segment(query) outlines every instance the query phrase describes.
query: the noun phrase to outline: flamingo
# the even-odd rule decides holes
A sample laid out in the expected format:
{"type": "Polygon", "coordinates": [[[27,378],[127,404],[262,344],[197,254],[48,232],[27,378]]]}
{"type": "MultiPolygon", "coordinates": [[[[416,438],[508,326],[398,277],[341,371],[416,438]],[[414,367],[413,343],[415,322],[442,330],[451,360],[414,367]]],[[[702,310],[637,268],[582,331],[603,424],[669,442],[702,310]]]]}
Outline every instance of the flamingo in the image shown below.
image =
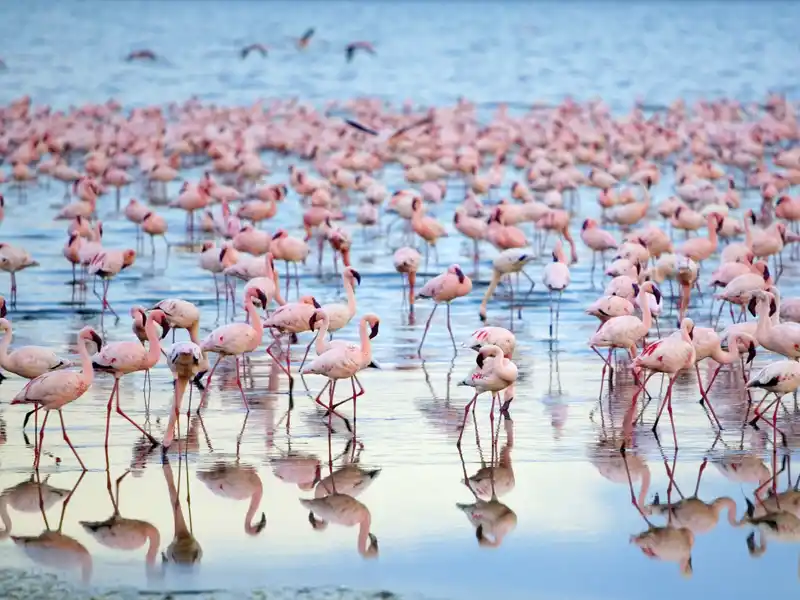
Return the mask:
{"type": "Polygon", "coordinates": [[[746,388],[750,389],[755,388],[763,389],[767,392],[757,406],[754,412],[754,417],[749,423],[757,429],[757,423],[769,409],[774,407],[771,426],[773,431],[777,431],[777,406],[784,395],[795,392],[800,386],[800,362],[793,360],[780,360],[767,365],[746,383],[746,388]],[[761,411],[761,407],[770,395],[774,395],[775,399],[761,411]]]}
{"type": "MultiPolygon", "coordinates": [[[[71,361],[61,358],[49,348],[38,346],[25,346],[17,348],[9,354],[8,349],[12,339],[13,331],[11,322],[4,318],[0,318],[0,331],[6,331],[0,344],[0,366],[5,370],[27,379],[33,379],[43,374],[72,366],[71,361]]],[[[5,303],[0,296],[0,315],[5,315],[5,303]]]]}
{"type": "Polygon", "coordinates": [[[110,343],[99,350],[92,358],[93,365],[96,370],[109,373],[114,376],[115,382],[107,406],[107,411],[105,443],[107,449],[110,430],[110,420],[112,403],[116,393],[116,412],[124,418],[145,436],[153,445],[157,444],[156,440],[123,412],[120,406],[119,387],[119,380],[125,375],[140,371],[147,371],[153,368],[159,361],[161,354],[161,347],[159,337],[155,327],[156,322],[162,327],[162,340],[170,330],[163,311],[155,310],[150,312],[145,323],[145,331],[149,348],[145,349],[144,345],[138,341],[122,341],[110,343]]]}
{"type": "Polygon", "coordinates": [[[371,518],[369,509],[363,504],[351,496],[340,493],[334,493],[322,498],[306,499],[300,499],[301,505],[310,511],[309,520],[314,529],[320,530],[327,526],[327,522],[335,523],[346,526],[359,525],[357,544],[359,554],[364,558],[377,558],[379,551],[378,540],[376,536],[370,532],[371,518]]]}
{"type": "Polygon", "coordinates": [[[62,409],[66,405],[79,398],[88,390],[92,383],[94,375],[93,364],[86,345],[88,341],[94,342],[98,348],[102,345],[102,338],[90,327],[83,327],[78,335],[78,350],[81,360],[81,372],[65,371],[55,371],[45,373],[35,378],[14,397],[11,404],[34,404],[37,408],[43,408],[46,412],[39,435],[39,443],[34,465],[34,469],[38,468],[44,435],[46,422],[51,410],[58,410],[60,418],[64,440],[69,446],[84,471],[86,468],[68,437],[65,426],[62,409]]]}
{"type": "MultiPolygon", "coordinates": [[[[487,306],[489,300],[502,279],[504,277],[513,273],[521,274],[528,279],[531,283],[528,293],[533,290],[535,283],[531,278],[524,270],[525,266],[534,259],[534,255],[530,251],[526,251],[518,248],[512,248],[502,251],[493,261],[493,271],[492,278],[483,299],[479,309],[479,319],[485,323],[487,306]]],[[[510,304],[510,308],[513,316],[513,286],[510,286],[512,297],[510,304]]]]}
{"type": "Polygon", "coordinates": [[[96,255],[91,261],[88,271],[89,275],[97,275],[103,279],[103,287],[102,308],[103,314],[107,307],[118,320],[118,316],[108,301],[108,290],[111,279],[130,266],[134,263],[136,256],[136,252],[131,249],[122,251],[118,250],[103,250],[96,255]]]}
{"type": "Polygon", "coordinates": [[[658,527],[650,525],[647,531],[630,537],[630,543],[634,544],[639,547],[646,556],[679,563],[681,574],[686,577],[691,577],[693,572],[692,567],[691,552],[694,541],[694,534],[688,528],[678,528],[669,525],[665,527],[658,527]]]}
{"type": "Polygon", "coordinates": [[[414,287],[416,280],[416,274],[420,263],[421,257],[418,251],[410,247],[406,246],[398,249],[393,256],[393,263],[396,271],[401,274],[404,290],[405,288],[405,280],[408,279],[408,301],[410,310],[413,314],[415,296],[414,291],[414,287]]]}
{"type": "Polygon", "coordinates": [[[755,357],[756,351],[755,342],[752,336],[743,332],[733,333],[728,340],[728,352],[722,349],[720,336],[713,328],[695,327],[693,331],[693,337],[692,341],[696,351],[695,366],[698,379],[698,385],[701,395],[701,403],[706,400],[712,386],[722,366],[733,363],[739,359],[740,355],[739,348],[744,345],[747,349],[746,363],[750,364],[755,357]],[[699,366],[699,362],[711,357],[718,364],[707,387],[703,389],[699,366]]]}
{"type": "Polygon", "coordinates": [[[425,284],[416,298],[431,298],[435,304],[428,318],[422,338],[417,351],[420,356],[423,345],[432,319],[439,304],[443,302],[447,304],[447,326],[455,353],[457,351],[450,320],[450,304],[454,299],[468,295],[472,289],[472,280],[464,274],[459,265],[453,264],[445,272],[433,278],[425,284]]]}
{"type": "Polygon", "coordinates": [[[236,500],[251,499],[245,517],[244,532],[251,536],[255,536],[262,532],[266,525],[266,516],[263,511],[259,521],[254,524],[253,520],[258,510],[263,494],[263,487],[261,479],[256,469],[251,466],[241,465],[237,462],[230,464],[221,461],[214,464],[212,468],[198,470],[197,477],[216,495],[236,500]]]}
{"type": "Polygon", "coordinates": [[[265,295],[257,288],[251,288],[244,293],[244,306],[248,316],[248,323],[232,323],[218,327],[211,332],[200,345],[201,350],[205,352],[215,352],[218,356],[209,374],[205,385],[208,390],[214,373],[223,356],[236,356],[236,363],[237,383],[246,409],[249,413],[249,406],[241,383],[240,372],[240,357],[256,350],[261,343],[263,336],[263,329],[260,317],[253,303],[257,297],[264,307],[267,302],[265,295]]]}
{"type": "Polygon", "coordinates": [[[585,219],[582,225],[580,236],[585,245],[591,249],[593,258],[592,262],[591,275],[593,276],[595,270],[597,254],[599,252],[601,256],[603,267],[605,264],[605,252],[608,250],[617,249],[618,243],[611,233],[600,228],[597,222],[593,219],[585,219]]]}
{"type": "Polygon", "coordinates": [[[556,312],[556,321],[555,338],[558,339],[558,327],[560,312],[560,305],[563,292],[570,283],[570,273],[566,256],[563,251],[561,241],[557,240],[552,253],[553,261],[547,264],[543,273],[543,283],[548,288],[550,300],[550,337],[553,338],[553,292],[558,291],[558,298],[556,312]]]}
{"type": "Polygon", "coordinates": [[[463,344],[464,347],[468,347],[476,351],[480,351],[484,346],[493,345],[500,347],[505,357],[510,359],[514,351],[516,344],[516,338],[512,332],[502,327],[489,326],[485,326],[473,332],[468,341],[463,344]]]}
{"type": "Polygon", "coordinates": [[[175,435],[175,429],[178,420],[183,396],[190,381],[195,381],[204,374],[202,363],[205,362],[207,368],[208,361],[206,355],[197,343],[192,341],[173,344],[167,357],[167,361],[175,379],[175,385],[173,403],[164,437],[162,441],[162,449],[168,449],[171,445],[175,435]]]}
{"type": "Polygon", "coordinates": [[[756,338],[761,346],[767,350],[780,354],[791,359],[800,359],[800,324],[792,322],[773,323],[770,317],[776,311],[775,296],[769,292],[757,291],[752,295],[757,302],[758,323],[756,330],[756,338]]]}
{"type": "MultiPolygon", "coordinates": [[[[301,372],[305,374],[319,374],[328,378],[330,386],[329,393],[328,414],[330,423],[331,415],[335,413],[335,408],[342,403],[335,405],[333,401],[337,381],[341,379],[351,379],[352,390],[353,394],[351,398],[354,406],[354,426],[352,430],[355,438],[356,409],[358,396],[364,393],[364,389],[359,382],[360,393],[356,392],[355,385],[357,372],[369,367],[377,367],[372,360],[371,341],[379,332],[379,318],[373,314],[367,314],[362,317],[360,324],[360,345],[344,343],[340,344],[329,343],[327,347],[318,345],[318,349],[324,350],[301,372]],[[370,334],[366,333],[370,326],[370,334]]],[[[315,311],[308,326],[312,327],[319,311],[315,311]]],[[[323,328],[319,333],[320,338],[324,335],[326,322],[323,317],[323,328]]],[[[336,412],[338,417],[343,419],[350,430],[349,422],[336,412]]],[[[316,403],[324,407],[317,395],[316,403]]],[[[330,318],[325,311],[326,318],[330,318]]]]}
{"type": "MultiPolygon", "coordinates": [[[[495,402],[498,398],[498,393],[514,385],[517,379],[518,371],[516,365],[510,360],[504,357],[503,351],[499,346],[491,345],[485,345],[479,351],[476,357],[477,368],[458,384],[473,387],[476,391],[473,397],[465,406],[463,420],[456,446],[460,448],[463,435],[466,426],[466,422],[470,408],[475,405],[478,396],[487,391],[492,393],[492,404],[490,412],[490,417],[493,428],[495,402]]],[[[507,399],[501,407],[501,412],[506,413],[512,399],[507,399]]]]}
{"type": "Polygon", "coordinates": [[[10,297],[10,304],[15,307],[17,299],[17,292],[16,273],[25,269],[39,266],[39,262],[33,259],[25,249],[6,243],[0,243],[0,271],[4,271],[10,273],[11,284],[10,297]]]}
{"type": "MultiPolygon", "coordinates": [[[[638,394],[643,389],[650,378],[657,372],[669,375],[669,382],[665,396],[658,411],[652,430],[656,432],[658,422],[665,406],[667,407],[672,429],[675,448],[678,447],[671,402],[672,390],[675,380],[681,371],[695,364],[696,351],[692,341],[693,321],[688,318],[684,318],[678,331],[671,335],[646,346],[640,354],[633,360],[633,370],[646,369],[651,371],[644,379],[635,395],[629,411],[635,407],[638,394]]],[[[709,407],[718,427],[722,428],[710,402],[709,407]]]]}

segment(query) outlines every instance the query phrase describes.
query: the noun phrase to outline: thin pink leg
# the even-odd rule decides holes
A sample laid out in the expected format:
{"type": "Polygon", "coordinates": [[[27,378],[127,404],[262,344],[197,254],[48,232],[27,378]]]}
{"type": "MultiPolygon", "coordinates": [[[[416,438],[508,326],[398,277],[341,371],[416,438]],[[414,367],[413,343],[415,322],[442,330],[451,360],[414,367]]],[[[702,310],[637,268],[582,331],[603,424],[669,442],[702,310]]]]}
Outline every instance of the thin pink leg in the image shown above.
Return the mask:
{"type": "Polygon", "coordinates": [[[158,443],[153,436],[148,433],[140,426],[127,415],[121,408],[120,403],[120,398],[119,389],[117,386],[116,401],[116,412],[125,419],[132,425],[153,444],[155,445],[158,443]]]}
{"type": "Polygon", "coordinates": [[[43,441],[47,419],[49,415],[49,411],[46,411],[41,428],[39,434],[39,452],[36,454],[34,464],[34,470],[38,470],[39,466],[39,463],[43,448],[43,441]]]}
{"type": "Polygon", "coordinates": [[[667,405],[670,398],[673,384],[675,380],[674,376],[670,377],[670,381],[668,385],[666,393],[658,412],[656,419],[652,428],[655,433],[658,423],[660,419],[664,409],[667,405]]]}
{"type": "Polygon", "coordinates": [[[672,380],[669,387],[667,398],[668,398],[667,405],[667,409],[670,420],[673,435],[674,447],[676,451],[678,448],[678,444],[675,425],[674,420],[673,411],[671,401],[671,387],[672,380]]]}
{"type": "Polygon", "coordinates": [[[464,416],[460,433],[456,444],[458,448],[460,448],[462,439],[466,424],[470,408],[475,405],[478,395],[477,391],[472,399],[466,405],[464,409],[464,416]]]}
{"type": "Polygon", "coordinates": [[[105,436],[105,448],[107,454],[108,448],[109,437],[110,429],[110,423],[111,411],[113,403],[114,396],[117,390],[119,383],[119,379],[115,377],[115,382],[112,388],[112,391],[109,398],[107,406],[107,414],[105,436]]]}
{"type": "Polygon", "coordinates": [[[434,306],[426,322],[426,323],[422,339],[418,347],[417,351],[421,356],[421,350],[427,335],[432,319],[439,304],[434,304],[434,306]]]}
{"type": "Polygon", "coordinates": [[[247,412],[249,412],[250,408],[243,389],[241,381],[240,370],[240,357],[237,355],[235,359],[236,361],[236,376],[237,374],[236,382],[242,396],[242,399],[247,412]]]}
{"type": "Polygon", "coordinates": [[[63,436],[64,441],[66,442],[72,451],[75,457],[78,461],[82,469],[85,471],[87,470],[84,464],[70,440],[65,427],[65,423],[63,417],[63,413],[59,409],[59,413],[63,436]]]}

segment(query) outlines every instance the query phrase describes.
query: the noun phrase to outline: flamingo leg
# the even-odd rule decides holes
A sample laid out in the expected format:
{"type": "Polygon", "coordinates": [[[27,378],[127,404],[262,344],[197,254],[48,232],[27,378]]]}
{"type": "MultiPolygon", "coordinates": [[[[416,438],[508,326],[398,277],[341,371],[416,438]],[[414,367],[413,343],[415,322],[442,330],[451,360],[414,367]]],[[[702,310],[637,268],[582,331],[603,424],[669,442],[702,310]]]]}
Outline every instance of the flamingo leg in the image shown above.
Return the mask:
{"type": "Polygon", "coordinates": [[[34,470],[38,470],[40,458],[42,453],[43,445],[43,441],[47,419],[49,415],[49,411],[46,411],[39,434],[39,446],[35,456],[34,467],[33,465],[34,470]]]}
{"type": "Polygon", "coordinates": [[[453,348],[455,353],[457,353],[457,349],[456,344],[451,326],[450,313],[450,304],[448,301],[447,306],[447,325],[448,331],[450,335],[453,348]]]}
{"type": "Polygon", "coordinates": [[[464,416],[460,433],[457,441],[456,445],[460,450],[461,443],[467,420],[470,408],[475,405],[478,396],[478,392],[476,392],[472,399],[467,403],[464,409],[464,416]]]}
{"type": "Polygon", "coordinates": [[[422,339],[418,347],[417,352],[421,357],[421,350],[423,346],[425,340],[433,317],[437,308],[438,308],[438,304],[434,304],[434,307],[431,312],[426,322],[426,323],[422,339]]]}
{"type": "Polygon", "coordinates": [[[202,396],[201,401],[198,406],[197,412],[199,413],[200,409],[203,405],[207,395],[210,390],[210,384],[213,376],[222,358],[222,354],[218,354],[215,362],[212,368],[207,377],[205,385],[205,389],[202,396]]]}
{"type": "Polygon", "coordinates": [[[72,451],[75,457],[78,461],[83,471],[87,470],[84,464],[70,440],[67,433],[63,416],[63,413],[59,409],[59,413],[63,436],[64,441],[66,442],[72,451]]]}
{"type": "Polygon", "coordinates": [[[240,373],[240,357],[237,355],[235,359],[236,363],[236,382],[241,394],[243,402],[247,412],[249,413],[250,409],[249,404],[246,398],[242,385],[240,373]]]}
{"type": "Polygon", "coordinates": [[[620,448],[620,453],[623,459],[624,464],[629,485],[631,496],[631,502],[637,509],[646,522],[650,525],[650,522],[644,512],[642,508],[639,504],[633,489],[633,484],[631,475],[627,459],[626,449],[623,444],[620,448]]]}
{"type": "Polygon", "coordinates": [[[115,382],[112,388],[111,394],[110,394],[107,406],[107,417],[106,421],[105,442],[104,446],[107,454],[108,450],[108,445],[110,429],[110,423],[111,411],[113,403],[114,396],[117,390],[119,383],[119,379],[115,377],[115,382]]]}
{"type": "Polygon", "coordinates": [[[132,425],[150,441],[154,446],[158,444],[157,440],[150,434],[146,432],[143,428],[134,421],[121,409],[120,403],[120,399],[119,388],[117,384],[116,403],[116,412],[125,419],[132,425]]]}

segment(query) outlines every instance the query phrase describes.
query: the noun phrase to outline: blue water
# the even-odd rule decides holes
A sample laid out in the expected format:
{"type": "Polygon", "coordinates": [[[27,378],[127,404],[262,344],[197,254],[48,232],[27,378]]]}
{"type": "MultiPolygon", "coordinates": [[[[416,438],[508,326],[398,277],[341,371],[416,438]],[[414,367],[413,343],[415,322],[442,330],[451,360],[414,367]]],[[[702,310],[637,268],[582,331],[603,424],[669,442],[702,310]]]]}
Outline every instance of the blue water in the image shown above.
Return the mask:
{"type": "MultiPolygon", "coordinates": [[[[424,372],[411,358],[422,327],[399,324],[399,283],[386,252],[375,252],[355,236],[354,264],[366,277],[358,300],[386,315],[375,357],[388,369],[363,376],[368,393],[358,411],[364,465],[384,470],[360,499],[369,508],[382,551],[377,561],[363,561],[355,549],[356,529],[332,525],[324,532],[313,531],[297,498],[310,496],[273,475],[274,461],[290,439],[281,427],[268,437],[285,410],[285,380],[274,387],[263,352],[253,359],[255,378],[247,393],[257,401],[239,449],[235,442],[245,419],[230,371],[224,372],[205,417],[209,443],[201,432],[188,460],[194,533],[205,552],[200,567],[187,572],[169,568],[163,581],[145,580],[142,549],[130,554],[106,549],[84,534],[78,520],[102,520],[111,513],[102,458],[103,408],[112,384],[106,378],[65,414],[89,470],[68,507],[63,531],[80,540],[93,555],[93,585],[243,591],[261,587],[341,586],[444,598],[665,598],[785,593],[796,586],[798,547],[774,542],[760,561],[749,558],[744,541],[750,528],[732,529],[724,521],[710,534],[697,536],[693,552],[694,578],[683,580],[676,564],[648,560],[627,539],[647,527],[631,504],[625,479],[610,483],[587,458],[608,432],[589,418],[599,381],[599,364],[584,346],[595,324],[580,312],[589,293],[587,257],[583,252],[562,312],[564,337],[557,353],[543,340],[547,321],[546,295],[538,291],[518,335],[521,379],[514,413],[516,486],[500,499],[517,513],[518,525],[497,550],[479,548],[472,527],[454,505],[471,500],[451,431],[468,395],[454,384],[470,370],[474,357],[462,351],[451,367],[446,331],[434,331],[424,372]],[[253,539],[241,531],[246,502],[216,497],[196,478],[197,471],[220,459],[233,462],[238,448],[241,463],[255,467],[264,484],[265,533],[253,539]]],[[[726,96],[757,102],[771,89],[797,95],[800,66],[797,38],[800,4],[788,2],[444,2],[75,1],[58,3],[33,0],[4,4],[0,30],[0,103],[28,93],[36,103],[61,108],[114,98],[126,107],[180,102],[194,95],[219,105],[248,104],[260,98],[294,98],[317,105],[364,95],[420,105],[453,103],[461,95],[485,107],[601,97],[616,111],[638,99],[659,106],[675,99],[726,96]],[[344,62],[344,46],[355,39],[373,42],[378,54],[344,62]],[[238,59],[238,49],[254,41],[270,45],[269,58],[238,59]],[[123,62],[128,51],[149,47],[161,57],[155,64],[123,62]],[[312,25],[317,32],[306,52],[297,52],[292,40],[312,25]]],[[[69,266],[60,258],[63,228],[41,217],[58,197],[43,188],[30,193],[27,205],[10,203],[0,233],[3,240],[26,245],[42,262],[42,268],[20,274],[20,309],[14,318],[16,343],[47,344],[66,352],[83,322],[98,323],[97,304],[79,313],[69,304],[69,266]]],[[[112,300],[123,320],[106,326],[108,340],[130,338],[126,308],[176,294],[203,305],[203,331],[214,326],[213,287],[193,255],[176,250],[167,265],[144,258],[112,284],[112,300]]],[[[149,520],[161,530],[162,548],[171,540],[172,514],[158,455],[137,461],[122,490],[122,515],[149,520]]],[[[18,430],[22,412],[5,404],[23,385],[16,377],[1,387],[0,490],[29,478],[32,455],[18,430]]],[[[714,438],[703,414],[693,401],[675,407],[682,442],[676,477],[691,491],[699,464],[714,438]]],[[[713,456],[751,453],[774,466],[761,436],[740,434],[741,405],[720,388],[718,411],[727,429],[713,456]]],[[[292,448],[327,461],[328,443],[324,429],[304,398],[292,425],[292,448]]],[[[61,467],[43,458],[42,470],[56,487],[70,489],[78,478],[73,459],[53,428],[45,443],[64,460],[61,467]]],[[[730,482],[711,466],[704,475],[701,497],[732,496],[744,513],[743,491],[749,495],[756,485],[730,482]]],[[[134,432],[115,419],[111,453],[114,480],[136,456],[134,432]]],[[[667,493],[661,450],[643,427],[638,449],[653,471],[651,492],[667,493]]],[[[169,374],[162,364],[153,374],[153,433],[158,436],[171,394],[169,374]]],[[[490,456],[488,423],[482,422],[481,451],[469,431],[463,451],[470,475],[490,456]]],[[[475,295],[454,308],[457,335],[464,337],[478,325],[475,295]]],[[[142,422],[141,377],[122,382],[123,406],[142,422]]],[[[15,534],[36,535],[42,528],[41,514],[12,512],[15,534]]],[[[106,221],[106,237],[115,247],[131,240],[130,224],[113,216],[106,221]]],[[[29,569],[32,562],[7,540],[0,542],[1,565],[29,569]]],[[[326,300],[337,297],[335,279],[317,280],[309,268],[303,285],[326,300]]],[[[441,267],[458,259],[458,239],[443,244],[441,267]]],[[[684,401],[692,394],[692,380],[679,380],[675,394],[684,401]]],[[[789,267],[781,288],[795,290],[797,267],[789,267]]],[[[184,215],[167,212],[171,232],[179,231],[184,215]]],[[[186,481],[185,468],[172,456],[169,468],[186,481]]],[[[343,451],[345,436],[333,435],[334,454],[343,451]]],[[[402,184],[398,172],[385,175],[393,190],[402,184]]],[[[284,161],[271,180],[285,181],[284,161]]],[[[283,214],[274,224],[297,226],[283,214]]],[[[664,182],[656,197],[667,196],[670,182],[664,182]]],[[[58,520],[59,504],[47,516],[58,520]]]]}

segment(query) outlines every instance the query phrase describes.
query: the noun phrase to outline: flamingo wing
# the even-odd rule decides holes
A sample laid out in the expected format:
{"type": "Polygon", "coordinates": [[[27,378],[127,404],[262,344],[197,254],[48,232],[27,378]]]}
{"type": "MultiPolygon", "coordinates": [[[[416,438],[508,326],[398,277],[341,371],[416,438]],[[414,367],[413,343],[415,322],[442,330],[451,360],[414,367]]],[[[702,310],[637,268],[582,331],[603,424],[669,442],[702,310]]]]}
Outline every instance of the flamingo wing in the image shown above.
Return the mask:
{"type": "Polygon", "coordinates": [[[29,384],[19,392],[12,402],[16,404],[25,403],[41,404],[46,407],[51,403],[66,399],[73,400],[81,396],[88,389],[80,372],[66,371],[51,371],[31,380],[29,384]]]}

